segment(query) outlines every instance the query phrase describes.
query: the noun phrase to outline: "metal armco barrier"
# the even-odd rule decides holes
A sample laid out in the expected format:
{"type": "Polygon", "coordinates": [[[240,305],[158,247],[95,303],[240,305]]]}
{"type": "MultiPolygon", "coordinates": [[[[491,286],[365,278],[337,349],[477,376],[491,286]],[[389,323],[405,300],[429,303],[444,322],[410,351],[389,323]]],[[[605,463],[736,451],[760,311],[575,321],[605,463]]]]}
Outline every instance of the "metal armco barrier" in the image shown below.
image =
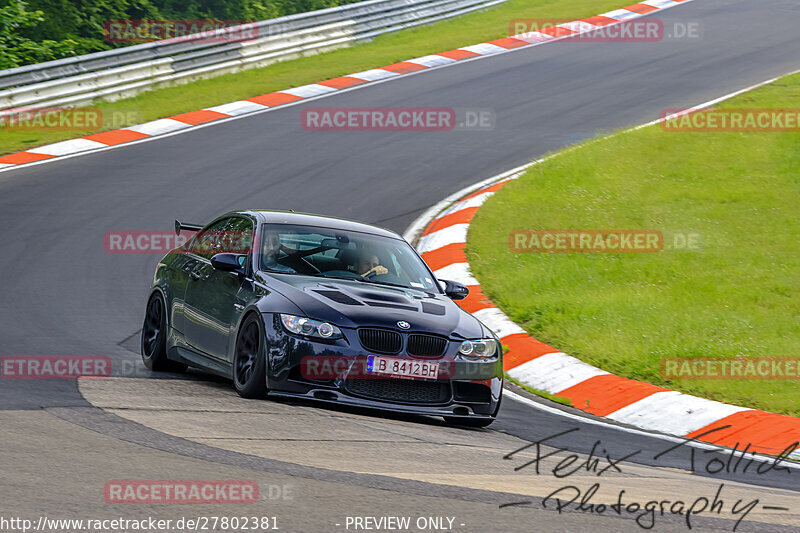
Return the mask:
{"type": "Polygon", "coordinates": [[[224,36],[237,31],[235,27],[216,30],[211,33],[153,42],[0,71],[0,113],[11,108],[84,105],[96,100],[117,100],[156,87],[243,70],[350,45],[379,35],[441,20],[502,3],[507,0],[371,0],[363,2],[256,22],[257,37],[249,41],[234,42],[224,36]]]}

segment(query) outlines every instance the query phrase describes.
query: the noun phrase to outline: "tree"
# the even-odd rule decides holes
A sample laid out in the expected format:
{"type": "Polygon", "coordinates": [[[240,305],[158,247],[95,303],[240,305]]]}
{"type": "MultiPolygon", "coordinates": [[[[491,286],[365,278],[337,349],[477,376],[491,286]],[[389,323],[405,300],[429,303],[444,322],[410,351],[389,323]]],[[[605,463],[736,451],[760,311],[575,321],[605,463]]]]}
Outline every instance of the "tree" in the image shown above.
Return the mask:
{"type": "Polygon", "coordinates": [[[42,11],[28,11],[26,2],[19,0],[12,0],[0,9],[0,69],[5,69],[31,63],[46,61],[74,54],[78,44],[75,40],[67,39],[59,41],[47,39],[36,41],[21,35],[20,30],[28,27],[32,27],[42,22],[44,18],[42,11]]]}

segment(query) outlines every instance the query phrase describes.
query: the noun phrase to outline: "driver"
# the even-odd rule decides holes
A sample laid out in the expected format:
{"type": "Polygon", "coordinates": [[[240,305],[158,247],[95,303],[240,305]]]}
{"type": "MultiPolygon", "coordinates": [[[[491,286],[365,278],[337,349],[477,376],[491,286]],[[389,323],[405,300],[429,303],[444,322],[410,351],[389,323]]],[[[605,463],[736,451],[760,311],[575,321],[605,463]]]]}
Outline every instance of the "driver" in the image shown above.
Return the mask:
{"type": "Polygon", "coordinates": [[[380,262],[377,256],[367,250],[362,250],[360,257],[357,264],[357,272],[363,277],[368,277],[372,275],[380,275],[388,273],[388,269],[380,264],[380,262]]]}
{"type": "Polygon", "coordinates": [[[264,234],[262,249],[262,264],[265,269],[275,271],[281,271],[292,272],[295,271],[291,268],[278,262],[278,260],[282,247],[279,235],[274,232],[268,232],[264,234]]]}

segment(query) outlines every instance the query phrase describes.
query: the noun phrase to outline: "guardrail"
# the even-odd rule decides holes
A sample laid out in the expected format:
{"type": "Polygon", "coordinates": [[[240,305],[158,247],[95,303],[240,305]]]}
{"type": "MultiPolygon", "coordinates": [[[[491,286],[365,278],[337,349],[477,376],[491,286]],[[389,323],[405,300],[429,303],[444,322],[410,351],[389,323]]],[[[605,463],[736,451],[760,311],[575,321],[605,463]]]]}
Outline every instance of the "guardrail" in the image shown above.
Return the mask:
{"type": "Polygon", "coordinates": [[[255,23],[256,37],[248,41],[233,42],[225,37],[239,31],[240,27],[223,28],[210,33],[158,41],[0,71],[0,111],[15,108],[83,105],[99,99],[114,100],[127,97],[152,88],[267,65],[275,62],[326,51],[373,38],[378,35],[429,23],[502,3],[507,0],[371,0],[363,2],[268,20],[255,23]]]}

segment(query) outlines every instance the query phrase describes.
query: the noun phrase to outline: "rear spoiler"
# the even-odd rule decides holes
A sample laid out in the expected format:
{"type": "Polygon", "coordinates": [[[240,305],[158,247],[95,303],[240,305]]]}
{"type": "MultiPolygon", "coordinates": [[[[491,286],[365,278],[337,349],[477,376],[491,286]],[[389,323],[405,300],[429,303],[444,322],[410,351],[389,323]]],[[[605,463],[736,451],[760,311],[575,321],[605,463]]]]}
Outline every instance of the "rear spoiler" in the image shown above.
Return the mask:
{"type": "Polygon", "coordinates": [[[175,222],[175,231],[176,235],[180,235],[181,230],[193,231],[195,232],[201,230],[203,226],[199,225],[192,224],[182,223],[176,219],[175,222]]]}

